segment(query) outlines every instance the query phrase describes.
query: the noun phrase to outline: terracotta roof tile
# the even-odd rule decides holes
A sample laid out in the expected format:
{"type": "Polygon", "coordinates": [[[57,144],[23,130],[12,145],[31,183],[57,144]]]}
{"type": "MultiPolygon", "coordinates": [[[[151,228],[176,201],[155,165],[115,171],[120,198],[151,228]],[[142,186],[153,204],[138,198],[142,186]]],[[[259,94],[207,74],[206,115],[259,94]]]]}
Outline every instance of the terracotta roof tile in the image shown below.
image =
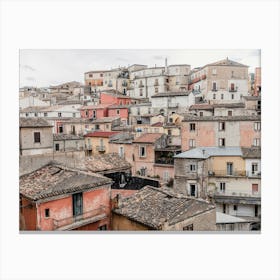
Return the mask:
{"type": "Polygon", "coordinates": [[[104,131],[94,131],[96,132],[92,132],[85,135],[84,137],[99,137],[108,138],[114,135],[119,133],[120,132],[104,131]]]}
{"type": "Polygon", "coordinates": [[[137,138],[132,142],[137,143],[153,143],[157,140],[163,135],[165,134],[161,133],[145,133],[147,134],[143,134],[139,137],[137,138]]]}
{"type": "Polygon", "coordinates": [[[195,215],[198,215],[215,208],[215,206],[201,199],[196,199],[179,194],[168,188],[155,188],[150,186],[146,186],[131,196],[124,198],[120,198],[118,208],[114,209],[113,212],[124,216],[130,219],[145,225],[153,229],[161,229],[163,225],[173,225],[189,218],[195,215]]]}

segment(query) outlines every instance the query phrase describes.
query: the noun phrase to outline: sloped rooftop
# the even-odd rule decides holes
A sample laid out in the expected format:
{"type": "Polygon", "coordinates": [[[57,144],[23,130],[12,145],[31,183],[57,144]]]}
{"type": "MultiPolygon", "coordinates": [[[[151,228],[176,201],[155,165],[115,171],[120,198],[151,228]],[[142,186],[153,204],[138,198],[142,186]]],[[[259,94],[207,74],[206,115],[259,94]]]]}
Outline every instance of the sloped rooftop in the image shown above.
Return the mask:
{"type": "Polygon", "coordinates": [[[165,135],[162,133],[146,133],[144,134],[143,134],[137,138],[132,142],[137,143],[155,143],[155,141],[159,139],[162,135],[165,135]]]}
{"type": "Polygon", "coordinates": [[[113,212],[124,216],[132,220],[147,226],[153,229],[160,229],[165,224],[172,225],[215,208],[216,207],[212,204],[200,199],[195,199],[176,193],[170,189],[166,188],[156,188],[149,186],[147,186],[136,193],[129,197],[124,198],[120,198],[118,208],[114,209],[113,212]]]}
{"type": "Polygon", "coordinates": [[[31,173],[24,175],[20,177],[19,184],[20,194],[21,194],[31,200],[35,201],[41,199],[58,196],[63,194],[74,193],[74,192],[97,188],[106,184],[111,183],[111,180],[101,175],[97,174],[91,174],[89,173],[71,169],[58,165],[51,163],[31,173]]]}
{"type": "Polygon", "coordinates": [[[191,158],[204,159],[208,158],[212,156],[243,156],[242,151],[240,147],[199,147],[183,152],[173,157],[176,158],[191,158]]]}
{"type": "Polygon", "coordinates": [[[19,121],[19,127],[24,128],[41,127],[51,127],[54,126],[49,123],[49,122],[42,118],[20,118],[19,121]]]}

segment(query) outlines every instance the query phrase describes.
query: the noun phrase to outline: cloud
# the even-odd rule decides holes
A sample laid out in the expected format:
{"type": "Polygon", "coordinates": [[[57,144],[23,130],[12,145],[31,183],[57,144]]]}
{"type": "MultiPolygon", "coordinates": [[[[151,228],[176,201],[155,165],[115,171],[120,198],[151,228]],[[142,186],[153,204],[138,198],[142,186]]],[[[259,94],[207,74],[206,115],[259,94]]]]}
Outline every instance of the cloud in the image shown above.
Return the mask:
{"type": "Polygon", "coordinates": [[[164,56],[156,55],[152,57],[153,59],[158,60],[163,60],[166,58],[164,56]]]}
{"type": "Polygon", "coordinates": [[[26,80],[31,81],[35,81],[37,80],[33,77],[26,77],[26,80]]]}
{"type": "Polygon", "coordinates": [[[34,72],[35,70],[36,72],[36,69],[28,65],[21,65],[22,69],[34,72]]]}

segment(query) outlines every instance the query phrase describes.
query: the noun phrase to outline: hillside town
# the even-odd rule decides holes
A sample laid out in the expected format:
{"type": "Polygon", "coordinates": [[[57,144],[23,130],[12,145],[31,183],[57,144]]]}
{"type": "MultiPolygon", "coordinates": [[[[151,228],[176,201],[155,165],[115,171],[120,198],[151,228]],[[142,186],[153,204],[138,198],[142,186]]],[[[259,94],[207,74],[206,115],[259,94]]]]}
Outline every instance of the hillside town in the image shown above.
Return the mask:
{"type": "Polygon", "coordinates": [[[225,59],[194,68],[188,64],[169,65],[166,58],[162,67],[137,64],[118,68],[84,72],[84,83],[73,81],[47,87],[23,87],[19,89],[19,230],[24,231],[97,231],[203,231],[208,232],[261,231],[261,67],[256,67],[254,73],[249,73],[249,67],[226,57],[225,59]]]}

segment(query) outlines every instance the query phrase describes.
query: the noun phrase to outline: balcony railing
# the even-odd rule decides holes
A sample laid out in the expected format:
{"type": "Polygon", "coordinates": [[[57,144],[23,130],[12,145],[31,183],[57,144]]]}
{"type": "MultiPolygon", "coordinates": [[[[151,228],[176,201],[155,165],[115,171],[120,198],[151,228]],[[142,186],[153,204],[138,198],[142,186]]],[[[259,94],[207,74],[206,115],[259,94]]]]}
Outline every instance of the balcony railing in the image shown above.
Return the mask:
{"type": "Polygon", "coordinates": [[[177,108],[179,105],[179,103],[168,103],[168,108],[177,108]]]}
{"type": "Polygon", "coordinates": [[[214,176],[212,177],[219,176],[235,176],[242,177],[247,175],[246,171],[233,170],[230,172],[226,170],[216,170],[214,171],[208,171],[208,176],[214,176]]]}
{"type": "Polygon", "coordinates": [[[161,164],[174,165],[174,159],[172,158],[168,159],[170,158],[160,158],[155,160],[155,164],[161,164]]]}
{"type": "Polygon", "coordinates": [[[224,191],[217,191],[212,194],[215,196],[225,196],[242,197],[261,197],[261,193],[259,192],[240,192],[224,191]]]}
{"type": "Polygon", "coordinates": [[[80,215],[67,217],[68,218],[58,219],[53,219],[53,229],[56,230],[64,230],[73,229],[83,225],[101,220],[107,217],[107,207],[103,206],[101,206],[101,207],[84,213],[80,215]]]}
{"type": "Polygon", "coordinates": [[[90,145],[86,144],[85,146],[85,150],[92,150],[92,145],[90,145]]]}
{"type": "Polygon", "coordinates": [[[232,89],[234,88],[229,88],[229,92],[237,92],[237,88],[232,89]]]}
{"type": "Polygon", "coordinates": [[[96,146],[96,151],[103,152],[105,152],[106,148],[105,146],[96,146]]]}

